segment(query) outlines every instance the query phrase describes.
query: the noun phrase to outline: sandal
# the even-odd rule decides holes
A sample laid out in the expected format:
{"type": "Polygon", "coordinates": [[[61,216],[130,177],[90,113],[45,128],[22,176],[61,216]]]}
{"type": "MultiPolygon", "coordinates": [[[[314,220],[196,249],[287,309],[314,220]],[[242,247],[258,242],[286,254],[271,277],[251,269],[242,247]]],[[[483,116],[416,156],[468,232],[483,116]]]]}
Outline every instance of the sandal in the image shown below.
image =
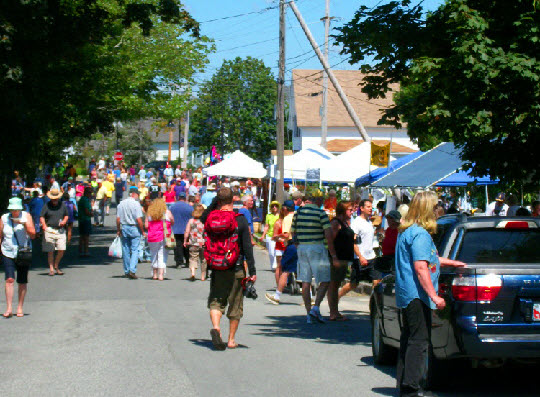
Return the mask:
{"type": "Polygon", "coordinates": [[[217,329],[212,329],[211,328],[210,333],[212,340],[212,342],[214,349],[219,351],[223,351],[225,350],[227,346],[222,340],[220,333],[217,329]]]}
{"type": "Polygon", "coordinates": [[[63,273],[60,269],[55,269],[57,275],[64,275],[64,271],[63,273]]]}
{"type": "Polygon", "coordinates": [[[47,274],[50,276],[54,276],[56,274],[52,271],[51,271],[47,274]]]}
{"type": "Polygon", "coordinates": [[[330,321],[348,321],[349,319],[341,314],[339,314],[339,315],[333,318],[329,318],[330,321]]]}
{"type": "Polygon", "coordinates": [[[13,313],[11,312],[7,312],[3,314],[3,317],[7,319],[7,318],[11,318],[13,315],[13,313]]]}
{"type": "Polygon", "coordinates": [[[20,312],[17,312],[16,317],[24,317],[24,313],[20,312]]]}

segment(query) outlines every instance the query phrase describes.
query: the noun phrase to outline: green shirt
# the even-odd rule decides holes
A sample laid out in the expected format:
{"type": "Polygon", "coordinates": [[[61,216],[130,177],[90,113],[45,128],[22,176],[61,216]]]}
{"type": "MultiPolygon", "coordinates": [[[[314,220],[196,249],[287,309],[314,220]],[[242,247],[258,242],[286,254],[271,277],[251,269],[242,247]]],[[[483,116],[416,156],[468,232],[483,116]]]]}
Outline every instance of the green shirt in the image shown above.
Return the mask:
{"type": "Polygon", "coordinates": [[[324,231],[330,227],[330,224],[328,216],[325,211],[313,204],[307,204],[304,206],[299,208],[295,214],[292,222],[291,233],[295,235],[299,244],[324,244],[325,240],[324,231]]]}
{"type": "Polygon", "coordinates": [[[274,232],[274,225],[277,220],[278,218],[279,220],[279,214],[275,214],[269,213],[268,215],[267,213],[265,220],[265,224],[268,225],[268,229],[267,236],[268,236],[272,237],[274,232]]]}
{"type": "Polygon", "coordinates": [[[91,212],[91,206],[89,198],[85,196],[82,196],[78,203],[78,220],[81,221],[87,221],[91,220],[91,216],[86,214],[86,209],[90,214],[91,212]]]}

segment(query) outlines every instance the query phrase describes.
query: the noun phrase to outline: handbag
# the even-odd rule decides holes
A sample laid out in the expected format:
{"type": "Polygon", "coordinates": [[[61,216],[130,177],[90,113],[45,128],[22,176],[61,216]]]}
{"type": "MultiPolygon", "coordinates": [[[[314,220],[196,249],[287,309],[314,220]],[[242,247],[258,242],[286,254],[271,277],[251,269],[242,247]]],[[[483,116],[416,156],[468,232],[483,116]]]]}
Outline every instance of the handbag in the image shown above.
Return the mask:
{"type": "Polygon", "coordinates": [[[173,234],[168,232],[167,224],[165,219],[163,219],[163,227],[165,244],[165,248],[171,250],[175,249],[176,247],[176,240],[173,234]]]}
{"type": "Polygon", "coordinates": [[[17,255],[15,262],[17,266],[25,266],[29,267],[32,262],[32,253],[31,246],[28,245],[23,247],[20,243],[16,233],[14,223],[12,218],[10,215],[10,219],[12,226],[13,232],[18,246],[17,255]]]}

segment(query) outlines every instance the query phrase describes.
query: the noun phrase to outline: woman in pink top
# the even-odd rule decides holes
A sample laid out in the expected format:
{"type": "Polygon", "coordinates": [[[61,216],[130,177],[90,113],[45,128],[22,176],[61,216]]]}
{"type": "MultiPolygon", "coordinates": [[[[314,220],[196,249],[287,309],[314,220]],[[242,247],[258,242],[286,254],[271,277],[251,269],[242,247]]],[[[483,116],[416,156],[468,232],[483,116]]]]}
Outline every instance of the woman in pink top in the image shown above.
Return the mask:
{"type": "Polygon", "coordinates": [[[145,226],[147,230],[147,237],[150,250],[153,274],[152,278],[155,280],[163,280],[168,257],[168,253],[165,247],[164,222],[168,233],[171,233],[171,227],[174,223],[174,218],[167,208],[164,199],[155,199],[148,208],[145,222],[145,226]]]}
{"type": "Polygon", "coordinates": [[[174,189],[175,187],[175,183],[171,183],[170,187],[171,188],[162,195],[164,195],[167,208],[169,208],[171,205],[175,203],[176,199],[176,192],[174,189]]]}

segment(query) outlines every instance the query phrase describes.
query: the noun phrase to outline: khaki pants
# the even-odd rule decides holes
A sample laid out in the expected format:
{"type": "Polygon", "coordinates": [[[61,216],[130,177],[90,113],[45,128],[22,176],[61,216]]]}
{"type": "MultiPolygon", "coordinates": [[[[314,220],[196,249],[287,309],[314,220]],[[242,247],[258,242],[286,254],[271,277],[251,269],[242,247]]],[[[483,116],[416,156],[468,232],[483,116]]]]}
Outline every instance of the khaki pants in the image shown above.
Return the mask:
{"type": "Polygon", "coordinates": [[[189,248],[189,266],[190,270],[196,270],[200,261],[201,264],[201,274],[206,274],[207,266],[206,261],[204,257],[204,247],[195,246],[191,245],[189,248]]]}

